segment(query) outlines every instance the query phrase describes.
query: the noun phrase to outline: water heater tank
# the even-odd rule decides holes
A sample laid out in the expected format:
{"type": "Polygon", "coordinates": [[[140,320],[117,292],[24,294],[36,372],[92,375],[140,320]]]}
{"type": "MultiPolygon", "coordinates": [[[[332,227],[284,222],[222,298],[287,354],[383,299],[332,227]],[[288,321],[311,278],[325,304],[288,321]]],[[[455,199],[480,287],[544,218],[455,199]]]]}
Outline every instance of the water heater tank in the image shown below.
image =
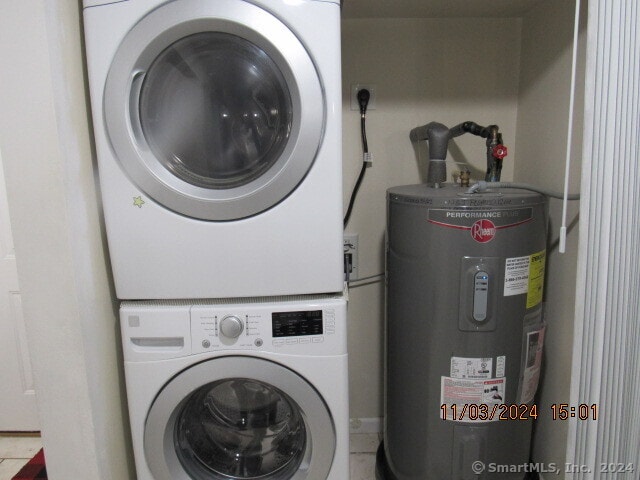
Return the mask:
{"type": "Polygon", "coordinates": [[[548,213],[546,198],[538,194],[520,190],[495,190],[484,193],[466,194],[464,189],[454,186],[435,188],[424,185],[394,187],[387,192],[387,294],[384,440],[378,453],[376,475],[379,480],[439,480],[524,479],[529,458],[532,421],[539,413],[533,402],[539,379],[545,330],[542,311],[548,213]]]}

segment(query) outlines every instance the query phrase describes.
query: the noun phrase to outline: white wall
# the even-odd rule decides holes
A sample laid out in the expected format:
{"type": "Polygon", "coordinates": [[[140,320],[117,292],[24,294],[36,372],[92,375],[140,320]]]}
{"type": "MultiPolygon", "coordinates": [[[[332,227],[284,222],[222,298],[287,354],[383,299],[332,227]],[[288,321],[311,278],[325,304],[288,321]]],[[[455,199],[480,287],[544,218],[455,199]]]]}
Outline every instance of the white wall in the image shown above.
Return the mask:
{"type": "MultiPolygon", "coordinates": [[[[469,120],[485,125],[498,124],[511,153],[504,161],[503,179],[512,180],[514,163],[517,156],[516,132],[520,48],[520,19],[346,19],[342,21],[344,195],[346,204],[360,168],[361,154],[359,113],[349,110],[350,84],[375,84],[377,88],[377,109],[369,112],[367,122],[368,147],[374,155],[373,167],[368,169],[346,232],[359,233],[360,277],[384,272],[384,232],[386,221],[386,189],[393,186],[423,182],[428,157],[422,147],[417,155],[409,139],[409,130],[434,120],[450,126],[469,120]]],[[[384,286],[379,282],[351,289],[349,309],[350,394],[352,418],[382,417],[383,308],[384,286]]],[[[448,158],[470,163],[482,178],[486,167],[485,142],[481,138],[468,135],[455,139],[448,158]]],[[[451,162],[448,169],[451,173],[457,166],[451,162]]]]}
{"type": "MultiPolygon", "coordinates": [[[[547,0],[524,16],[522,31],[522,54],[517,129],[517,141],[519,156],[515,171],[515,180],[541,185],[556,191],[563,191],[570,85],[575,3],[547,0]]],[[[545,314],[548,326],[545,338],[544,372],[538,395],[539,416],[534,437],[533,459],[538,462],[564,465],[568,423],[551,419],[551,404],[570,403],[569,399],[578,241],[578,227],[568,234],[566,254],[559,254],[556,247],[548,255],[545,291],[545,314]]],[[[581,46],[575,109],[570,188],[571,192],[578,192],[580,187],[583,97],[584,93],[584,37],[581,46]]],[[[553,243],[558,238],[562,215],[562,201],[551,199],[550,204],[551,231],[550,238],[553,243]]],[[[568,223],[577,218],[579,202],[571,202],[568,211],[568,223]]]]}
{"type": "Polygon", "coordinates": [[[124,402],[118,331],[99,213],[87,111],[81,42],[80,2],[76,0],[4,0],[0,5],[0,137],[27,331],[33,366],[49,479],[123,480],[130,478],[131,466],[128,450],[129,437],[124,402]]]}

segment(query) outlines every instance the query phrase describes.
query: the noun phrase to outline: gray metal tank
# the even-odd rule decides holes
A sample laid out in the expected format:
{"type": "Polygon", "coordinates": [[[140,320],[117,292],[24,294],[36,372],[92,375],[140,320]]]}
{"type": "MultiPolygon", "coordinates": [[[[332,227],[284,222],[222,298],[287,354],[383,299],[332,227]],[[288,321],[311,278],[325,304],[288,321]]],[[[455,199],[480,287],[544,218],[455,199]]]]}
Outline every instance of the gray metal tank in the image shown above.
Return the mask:
{"type": "Polygon", "coordinates": [[[542,299],[545,267],[548,212],[546,198],[539,194],[521,190],[498,190],[472,194],[457,186],[431,187],[423,184],[390,188],[387,193],[387,286],[384,441],[378,453],[376,475],[379,480],[440,480],[523,479],[528,469],[532,419],[540,412],[532,406],[539,378],[545,329],[542,313],[542,299]]]}

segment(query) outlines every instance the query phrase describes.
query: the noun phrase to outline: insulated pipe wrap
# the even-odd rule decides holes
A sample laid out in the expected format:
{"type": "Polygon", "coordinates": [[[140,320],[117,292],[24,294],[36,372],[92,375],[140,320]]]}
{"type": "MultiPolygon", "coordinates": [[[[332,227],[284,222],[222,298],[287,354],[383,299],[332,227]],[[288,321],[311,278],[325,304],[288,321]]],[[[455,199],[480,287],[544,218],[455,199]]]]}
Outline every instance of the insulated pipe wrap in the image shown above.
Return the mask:
{"type": "Polygon", "coordinates": [[[428,166],[427,181],[428,184],[440,184],[446,182],[446,163],[444,159],[431,159],[428,166]]]}
{"type": "Polygon", "coordinates": [[[429,144],[429,162],[427,180],[428,184],[442,183],[446,181],[446,165],[445,161],[450,137],[450,132],[449,128],[442,124],[435,122],[428,123],[430,124],[415,128],[410,133],[410,138],[412,142],[428,140],[429,144]]]}
{"type": "Polygon", "coordinates": [[[418,142],[424,140],[428,140],[429,136],[429,125],[420,126],[415,128],[410,131],[410,139],[412,143],[418,142]]]}

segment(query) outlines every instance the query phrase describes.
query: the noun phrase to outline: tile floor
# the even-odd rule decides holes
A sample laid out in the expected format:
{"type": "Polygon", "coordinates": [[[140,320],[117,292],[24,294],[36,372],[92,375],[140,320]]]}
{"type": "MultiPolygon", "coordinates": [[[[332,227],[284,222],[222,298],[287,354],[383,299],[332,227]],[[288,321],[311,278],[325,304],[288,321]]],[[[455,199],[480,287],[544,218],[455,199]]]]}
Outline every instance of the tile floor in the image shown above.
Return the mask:
{"type": "Polygon", "coordinates": [[[350,439],[350,480],[375,480],[375,455],[380,442],[379,434],[374,433],[372,434],[351,434],[350,439]]]}
{"type": "Polygon", "coordinates": [[[41,437],[32,437],[22,436],[18,437],[6,436],[0,436],[0,480],[10,480],[42,447],[41,437]]]}
{"type": "MultiPolygon", "coordinates": [[[[43,447],[40,437],[20,437],[0,436],[0,480],[10,480],[20,469],[30,459],[43,447]]],[[[352,434],[350,438],[350,480],[373,480],[375,476],[375,453],[379,443],[378,434],[352,434]]]]}

